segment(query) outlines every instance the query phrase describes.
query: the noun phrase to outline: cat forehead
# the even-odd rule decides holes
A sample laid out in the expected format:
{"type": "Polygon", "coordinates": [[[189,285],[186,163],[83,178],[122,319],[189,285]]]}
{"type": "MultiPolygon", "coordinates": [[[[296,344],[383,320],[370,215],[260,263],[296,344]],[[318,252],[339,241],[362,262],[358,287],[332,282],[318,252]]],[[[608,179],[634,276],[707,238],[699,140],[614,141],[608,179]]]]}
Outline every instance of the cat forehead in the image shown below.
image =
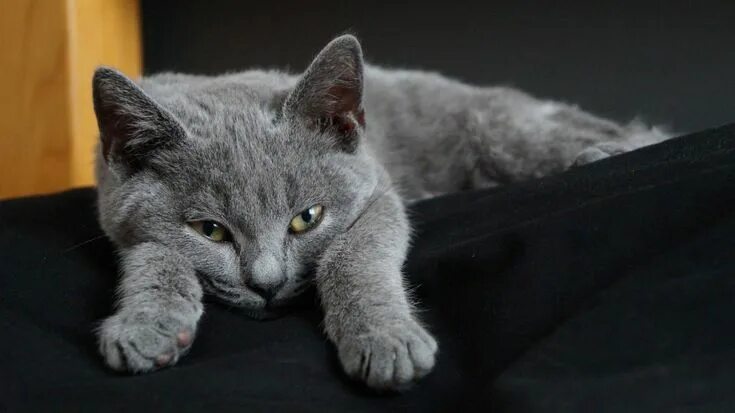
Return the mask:
{"type": "Polygon", "coordinates": [[[214,211],[221,211],[251,219],[255,217],[289,212],[290,208],[311,200],[319,201],[331,190],[336,179],[333,169],[325,166],[321,158],[301,156],[281,145],[252,144],[252,140],[246,140],[236,143],[224,139],[208,140],[200,140],[186,150],[180,150],[167,156],[166,164],[154,178],[163,181],[175,197],[183,198],[182,202],[203,206],[214,211]]]}
{"type": "Polygon", "coordinates": [[[222,161],[229,161],[234,157],[251,165],[261,163],[270,164],[288,161],[292,162],[294,158],[304,157],[315,153],[309,150],[320,146],[318,140],[313,137],[311,132],[305,129],[278,122],[278,112],[272,105],[248,94],[246,88],[230,93],[223,93],[219,90],[198,91],[194,93],[179,93],[158,98],[158,103],[172,113],[185,129],[191,145],[186,148],[210,152],[214,162],[218,156],[222,161]]]}
{"type": "Polygon", "coordinates": [[[273,186],[292,186],[296,182],[307,186],[316,185],[320,174],[336,165],[328,159],[339,157],[339,153],[332,150],[331,143],[316,131],[297,122],[279,119],[280,104],[287,91],[277,89],[290,83],[287,77],[279,83],[268,84],[244,82],[241,74],[228,78],[213,78],[179,75],[157,76],[155,81],[143,81],[143,88],[156,102],[174,115],[188,133],[189,143],[180,148],[174,148],[168,163],[174,179],[195,175],[200,182],[205,181],[216,186],[232,186],[249,191],[268,192],[268,183],[278,180],[281,184],[273,186]]]}
{"type": "Polygon", "coordinates": [[[179,117],[183,122],[190,123],[199,121],[216,120],[224,121],[237,119],[242,114],[260,114],[270,118],[279,109],[285,96],[292,87],[296,78],[290,75],[274,71],[249,71],[229,75],[205,76],[165,73],[142,79],[140,86],[156,101],[179,117]]]}
{"type": "Polygon", "coordinates": [[[267,192],[270,182],[274,188],[286,182],[290,187],[296,183],[307,184],[312,182],[314,177],[330,167],[329,147],[324,145],[324,141],[312,131],[297,125],[277,121],[274,114],[255,106],[244,106],[236,107],[228,105],[217,111],[206,111],[187,105],[165,105],[179,120],[187,132],[186,144],[168,149],[168,170],[176,177],[186,180],[193,176],[197,177],[193,182],[221,183],[217,186],[234,186],[247,190],[263,187],[259,192],[267,192]]]}
{"type": "Polygon", "coordinates": [[[276,113],[272,106],[250,95],[245,88],[239,88],[243,90],[226,92],[215,90],[209,90],[171,94],[154,97],[158,103],[172,113],[176,118],[192,134],[200,136],[229,134],[266,132],[272,129],[276,113]]]}

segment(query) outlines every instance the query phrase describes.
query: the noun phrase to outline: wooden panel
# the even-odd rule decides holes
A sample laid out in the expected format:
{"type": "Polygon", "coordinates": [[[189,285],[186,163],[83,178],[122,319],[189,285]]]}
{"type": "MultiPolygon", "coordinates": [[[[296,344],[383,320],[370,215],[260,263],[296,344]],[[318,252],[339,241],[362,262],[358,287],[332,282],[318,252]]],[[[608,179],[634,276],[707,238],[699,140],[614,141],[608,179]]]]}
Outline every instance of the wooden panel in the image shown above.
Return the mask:
{"type": "Polygon", "coordinates": [[[92,163],[97,131],[91,101],[91,79],[95,66],[102,64],[117,67],[130,76],[139,76],[141,69],[139,10],[137,0],[15,0],[3,2],[0,21],[0,198],[55,191],[94,183],[92,163]]]}
{"type": "Polygon", "coordinates": [[[70,136],[68,88],[69,70],[66,11],[66,4],[61,1],[42,1],[4,1],[0,15],[0,98],[0,196],[11,196],[34,192],[45,192],[69,185],[68,167],[70,136]]]}
{"type": "Polygon", "coordinates": [[[94,150],[97,140],[97,126],[93,111],[91,78],[95,68],[102,64],[112,66],[133,78],[141,75],[141,45],[139,19],[139,8],[136,0],[76,0],[72,16],[71,47],[71,54],[74,67],[71,80],[73,113],[73,136],[71,185],[75,186],[90,185],[93,181],[93,168],[94,150]]]}

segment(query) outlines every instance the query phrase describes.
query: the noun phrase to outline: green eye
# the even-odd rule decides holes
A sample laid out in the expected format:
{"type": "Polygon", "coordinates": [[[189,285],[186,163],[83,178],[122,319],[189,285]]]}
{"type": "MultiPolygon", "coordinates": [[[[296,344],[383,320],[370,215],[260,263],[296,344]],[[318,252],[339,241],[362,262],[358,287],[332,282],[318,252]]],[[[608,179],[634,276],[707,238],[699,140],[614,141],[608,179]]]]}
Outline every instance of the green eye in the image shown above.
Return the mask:
{"type": "Polygon", "coordinates": [[[321,205],[317,204],[303,211],[291,219],[289,229],[293,233],[302,233],[315,227],[321,220],[323,213],[323,208],[321,205]]]}
{"type": "Polygon", "coordinates": [[[230,235],[228,231],[220,224],[216,222],[212,221],[193,221],[195,222],[190,222],[190,226],[198,232],[207,238],[211,240],[216,242],[220,242],[225,241],[230,239],[230,235]]]}

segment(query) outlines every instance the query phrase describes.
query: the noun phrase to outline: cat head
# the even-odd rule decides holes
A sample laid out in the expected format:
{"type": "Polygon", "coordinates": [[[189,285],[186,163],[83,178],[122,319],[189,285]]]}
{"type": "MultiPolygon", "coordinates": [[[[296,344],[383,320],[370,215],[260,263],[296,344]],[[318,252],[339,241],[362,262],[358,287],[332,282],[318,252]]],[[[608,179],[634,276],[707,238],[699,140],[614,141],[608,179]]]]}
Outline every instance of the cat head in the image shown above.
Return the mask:
{"type": "Polygon", "coordinates": [[[238,80],[237,75],[209,78],[180,76],[170,81],[143,81],[142,88],[113,69],[101,68],[93,76],[94,104],[100,131],[99,171],[100,217],[104,229],[120,247],[145,242],[159,242],[192,264],[207,291],[232,304],[247,307],[256,317],[286,302],[308,286],[308,275],[324,250],[358,217],[376,191],[380,170],[359,144],[366,124],[362,103],[363,65],[360,45],[353,36],[341,36],[328,44],[296,82],[281,73],[284,91],[260,93],[268,85],[238,80]]]}

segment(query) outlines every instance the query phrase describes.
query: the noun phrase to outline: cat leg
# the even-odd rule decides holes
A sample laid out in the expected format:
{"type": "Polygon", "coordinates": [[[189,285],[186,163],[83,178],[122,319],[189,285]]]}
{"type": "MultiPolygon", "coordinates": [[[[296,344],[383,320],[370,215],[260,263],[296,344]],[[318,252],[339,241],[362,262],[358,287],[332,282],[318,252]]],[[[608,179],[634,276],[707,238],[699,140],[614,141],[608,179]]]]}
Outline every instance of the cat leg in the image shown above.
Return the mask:
{"type": "Polygon", "coordinates": [[[325,315],[324,323],[327,335],[336,346],[342,366],[350,377],[364,381],[370,387],[380,390],[400,390],[427,374],[434,366],[437,343],[418,321],[406,293],[401,270],[408,246],[409,228],[404,209],[397,195],[392,191],[383,194],[368,207],[346,232],[336,238],[319,262],[316,281],[325,315]]]}
{"type": "Polygon", "coordinates": [[[189,348],[193,341],[198,321],[203,313],[202,290],[194,270],[185,258],[159,244],[150,242],[140,244],[122,251],[122,271],[118,294],[117,312],[103,322],[98,331],[99,339],[99,348],[107,364],[114,369],[135,372],[145,372],[174,364],[189,348]]]}
{"type": "Polygon", "coordinates": [[[472,182],[474,187],[484,187],[486,182],[503,184],[530,178],[536,178],[563,171],[573,166],[578,166],[663,141],[670,136],[656,128],[650,128],[638,123],[623,125],[590,114],[572,106],[551,102],[541,102],[526,96],[516,106],[501,114],[479,110],[471,111],[468,122],[469,128],[469,152],[475,156],[476,162],[473,166],[472,182]]]}

